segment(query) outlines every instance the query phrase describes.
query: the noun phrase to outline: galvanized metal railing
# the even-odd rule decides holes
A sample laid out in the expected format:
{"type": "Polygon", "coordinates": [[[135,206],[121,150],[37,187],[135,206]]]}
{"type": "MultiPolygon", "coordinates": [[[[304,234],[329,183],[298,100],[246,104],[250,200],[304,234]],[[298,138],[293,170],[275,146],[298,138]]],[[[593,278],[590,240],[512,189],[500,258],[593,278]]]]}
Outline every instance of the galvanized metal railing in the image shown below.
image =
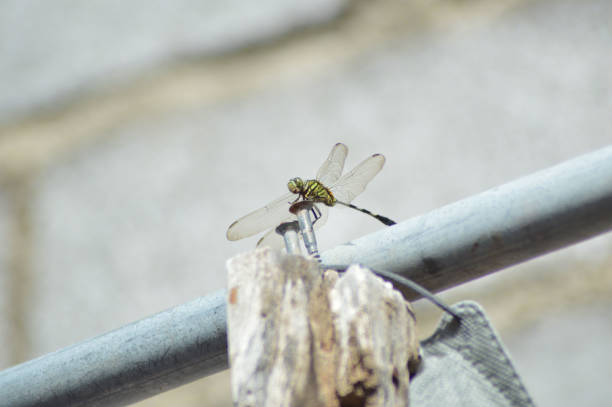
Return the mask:
{"type": "MultiPolygon", "coordinates": [[[[322,253],[321,258],[325,264],[361,263],[371,267],[396,272],[436,292],[612,230],[612,145],[428,213],[322,253]]],[[[88,406],[124,404],[146,398],[174,387],[228,368],[226,329],[226,292],[220,291],[89,340],[46,355],[0,372],[0,406],[88,406]]]]}
{"type": "Polygon", "coordinates": [[[360,263],[398,273],[436,292],[458,285],[493,272],[598,235],[612,229],[612,146],[605,148],[538,172],[457,202],[337,247],[321,255],[324,264],[343,264],[360,263]]]}

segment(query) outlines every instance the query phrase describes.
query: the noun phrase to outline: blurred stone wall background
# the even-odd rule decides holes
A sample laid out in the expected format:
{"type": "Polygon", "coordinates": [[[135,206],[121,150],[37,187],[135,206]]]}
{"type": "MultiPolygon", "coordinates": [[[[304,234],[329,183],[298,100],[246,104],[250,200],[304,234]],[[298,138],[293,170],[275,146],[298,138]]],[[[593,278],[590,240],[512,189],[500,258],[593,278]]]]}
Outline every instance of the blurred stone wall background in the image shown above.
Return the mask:
{"type": "MultiPolygon", "coordinates": [[[[224,287],[226,258],[253,247],[257,238],[235,243],[225,241],[225,230],[233,220],[282,193],[288,177],[313,175],[335,141],[349,145],[348,168],[376,151],[387,155],[386,167],[356,203],[400,221],[612,143],[612,3],[605,0],[432,0],[321,1],[269,0],[253,3],[215,0],[46,2],[8,0],[0,5],[0,369],[71,344],[224,287]]],[[[612,395],[606,379],[612,376],[612,327],[609,310],[612,303],[612,237],[606,235],[443,293],[449,303],[470,297],[483,303],[505,340],[530,391],[539,405],[603,405],[612,395]]],[[[140,403],[144,405],[230,405],[227,371],[140,403]]],[[[319,235],[323,249],[378,229],[378,223],[355,212],[336,209],[319,235]]],[[[440,315],[427,305],[416,303],[424,337],[440,315]]]]}

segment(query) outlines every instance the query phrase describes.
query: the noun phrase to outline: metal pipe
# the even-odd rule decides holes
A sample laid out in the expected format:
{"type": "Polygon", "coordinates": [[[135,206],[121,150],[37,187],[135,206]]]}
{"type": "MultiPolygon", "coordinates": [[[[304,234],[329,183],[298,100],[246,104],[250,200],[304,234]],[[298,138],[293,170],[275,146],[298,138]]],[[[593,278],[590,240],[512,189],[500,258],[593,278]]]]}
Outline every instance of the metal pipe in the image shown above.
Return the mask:
{"type": "Polygon", "coordinates": [[[123,405],[143,399],[197,379],[226,369],[228,365],[226,327],[226,293],[221,291],[160,313],[97,337],[40,357],[0,372],[0,407],[51,406],[102,406],[123,405]]]}
{"type": "Polygon", "coordinates": [[[504,268],[598,235],[612,229],[612,145],[602,149],[579,157],[441,208],[342,245],[322,253],[323,264],[347,264],[360,263],[375,269],[382,269],[397,273],[418,283],[433,292],[438,292],[504,268]]]}
{"type": "MultiPolygon", "coordinates": [[[[439,291],[536,256],[597,235],[612,229],[612,150],[611,146],[458,202],[325,252],[322,256],[325,264],[363,263],[373,268],[396,272],[434,291],[439,291]]],[[[31,406],[35,405],[90,406],[126,404],[148,397],[228,367],[226,332],[226,292],[219,292],[126,326],[117,330],[0,372],[0,406],[31,406]]]]}

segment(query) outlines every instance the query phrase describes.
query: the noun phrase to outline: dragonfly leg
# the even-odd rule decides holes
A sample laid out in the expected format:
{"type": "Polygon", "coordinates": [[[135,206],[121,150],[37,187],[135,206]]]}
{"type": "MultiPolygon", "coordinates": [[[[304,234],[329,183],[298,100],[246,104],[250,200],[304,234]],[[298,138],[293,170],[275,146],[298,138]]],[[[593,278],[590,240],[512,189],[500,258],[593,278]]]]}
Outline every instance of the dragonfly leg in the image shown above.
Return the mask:
{"type": "Polygon", "coordinates": [[[311,209],[311,212],[314,218],[314,220],[312,221],[313,227],[314,225],[318,219],[320,219],[322,214],[319,208],[315,205],[313,205],[311,209]]]}

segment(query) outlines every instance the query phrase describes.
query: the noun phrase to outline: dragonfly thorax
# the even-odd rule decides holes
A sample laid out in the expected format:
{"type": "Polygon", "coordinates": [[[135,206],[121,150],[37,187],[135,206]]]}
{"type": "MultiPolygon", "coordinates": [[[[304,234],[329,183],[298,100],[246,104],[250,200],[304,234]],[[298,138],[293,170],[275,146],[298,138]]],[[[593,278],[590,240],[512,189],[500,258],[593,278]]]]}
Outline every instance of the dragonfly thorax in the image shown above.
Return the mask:
{"type": "Polygon", "coordinates": [[[336,203],[336,199],[329,188],[325,187],[322,183],[316,180],[307,180],[305,181],[298,177],[297,177],[290,180],[287,185],[290,192],[298,195],[305,200],[324,203],[325,205],[332,206],[336,203]]]}

